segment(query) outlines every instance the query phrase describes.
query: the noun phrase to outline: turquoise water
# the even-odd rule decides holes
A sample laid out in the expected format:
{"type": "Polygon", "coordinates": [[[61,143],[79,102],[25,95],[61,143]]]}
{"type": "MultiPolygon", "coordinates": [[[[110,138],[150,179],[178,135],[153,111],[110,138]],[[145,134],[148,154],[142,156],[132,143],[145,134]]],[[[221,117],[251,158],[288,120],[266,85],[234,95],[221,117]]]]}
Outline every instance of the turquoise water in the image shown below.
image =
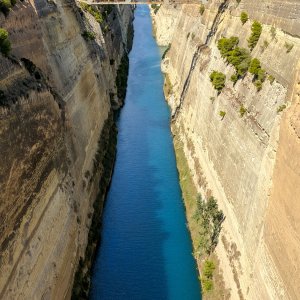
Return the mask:
{"type": "Polygon", "coordinates": [[[163,95],[163,77],[160,70],[160,61],[161,53],[152,36],[151,22],[148,6],[138,6],[135,12],[135,34],[133,48],[130,54],[130,64],[127,95],[125,105],[121,112],[118,123],[119,128],[116,163],[110,189],[107,197],[103,220],[103,225],[101,243],[93,271],[91,295],[91,299],[116,300],[120,299],[137,300],[157,300],[162,299],[183,300],[202,299],[197,275],[196,264],[192,256],[192,247],[185,216],[170,129],[170,113],[163,95]]]}

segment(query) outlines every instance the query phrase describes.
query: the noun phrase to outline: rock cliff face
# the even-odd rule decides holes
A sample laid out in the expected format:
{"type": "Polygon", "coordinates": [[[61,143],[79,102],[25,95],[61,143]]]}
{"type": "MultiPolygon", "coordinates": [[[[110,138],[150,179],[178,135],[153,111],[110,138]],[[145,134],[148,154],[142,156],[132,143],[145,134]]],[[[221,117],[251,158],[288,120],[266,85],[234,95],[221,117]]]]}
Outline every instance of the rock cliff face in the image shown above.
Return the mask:
{"type": "Polygon", "coordinates": [[[171,91],[167,98],[173,113],[173,130],[184,145],[184,150],[197,190],[203,194],[215,196],[226,217],[219,243],[216,250],[223,273],[226,286],[230,291],[232,299],[297,299],[300,294],[300,205],[300,96],[300,3],[296,0],[260,1],[242,0],[239,4],[234,0],[210,0],[205,5],[205,10],[201,16],[199,5],[163,6],[153,16],[156,35],[160,43],[166,45],[171,41],[171,48],[162,64],[162,69],[167,75],[171,91]],[[234,72],[234,68],[223,60],[216,44],[221,37],[238,36],[240,46],[246,48],[253,20],[258,20],[263,26],[262,34],[251,55],[259,59],[264,69],[275,78],[274,82],[267,80],[263,83],[262,89],[258,92],[252,81],[253,77],[250,73],[233,85],[229,78],[234,72]],[[226,86],[218,96],[211,83],[209,76],[214,69],[227,75],[226,86]],[[240,15],[243,10],[249,14],[249,21],[242,25],[240,15]],[[282,105],[286,105],[286,109],[281,112],[277,109],[282,105]],[[241,118],[241,106],[247,110],[241,118]],[[218,114],[223,110],[226,114],[223,118],[218,114]]]}
{"type": "Polygon", "coordinates": [[[128,52],[131,43],[133,14],[131,6],[99,7],[103,17],[101,27],[90,13],[82,11],[73,0],[45,1],[18,1],[7,17],[0,13],[0,26],[8,31],[12,47],[9,57],[0,56],[0,221],[0,299],[62,299],[71,297],[73,281],[80,257],[84,257],[96,199],[97,205],[101,208],[104,194],[108,184],[114,155],[113,141],[115,137],[115,133],[112,109],[120,106],[121,100],[117,98],[116,75],[122,58],[128,52]],[[85,40],[82,35],[85,31],[95,33],[95,39],[85,40]]]}

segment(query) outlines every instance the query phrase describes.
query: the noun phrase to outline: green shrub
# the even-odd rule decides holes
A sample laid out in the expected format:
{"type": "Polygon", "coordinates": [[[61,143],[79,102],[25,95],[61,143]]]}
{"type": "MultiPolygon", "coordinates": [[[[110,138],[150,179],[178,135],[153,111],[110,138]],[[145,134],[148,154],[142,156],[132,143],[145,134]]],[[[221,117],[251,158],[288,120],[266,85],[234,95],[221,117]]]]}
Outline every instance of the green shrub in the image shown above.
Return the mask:
{"type": "Polygon", "coordinates": [[[83,10],[91,14],[99,24],[103,23],[103,17],[99,9],[95,6],[90,5],[82,2],[80,2],[80,5],[83,10]]]}
{"type": "Polygon", "coordinates": [[[265,70],[261,69],[258,71],[257,78],[257,79],[263,83],[264,82],[266,78],[266,74],[265,70]]]}
{"type": "Polygon", "coordinates": [[[250,64],[251,58],[249,51],[247,49],[243,48],[236,47],[235,49],[229,52],[229,56],[227,57],[227,61],[235,67],[238,76],[242,76],[245,75],[248,69],[250,64]]]}
{"type": "Polygon", "coordinates": [[[82,34],[83,38],[88,41],[91,40],[95,40],[96,36],[94,35],[96,34],[90,31],[84,31],[82,34]]]}
{"type": "Polygon", "coordinates": [[[210,81],[211,79],[212,84],[216,90],[220,93],[221,91],[225,86],[226,77],[225,74],[221,73],[222,72],[213,71],[210,76],[210,81]]]}
{"type": "Polygon", "coordinates": [[[238,81],[238,76],[235,74],[233,74],[230,79],[234,84],[238,81]]]}
{"type": "Polygon", "coordinates": [[[239,41],[238,37],[232,37],[228,38],[222,37],[224,38],[219,39],[218,44],[217,46],[223,58],[227,58],[229,55],[230,51],[231,51],[238,45],[239,41]]]}
{"type": "MultiPolygon", "coordinates": [[[[200,238],[196,247],[198,252],[200,256],[206,254],[210,254],[214,250],[217,245],[219,236],[221,229],[221,225],[224,220],[224,215],[222,211],[218,209],[217,201],[212,197],[206,200],[202,199],[200,194],[197,201],[197,207],[196,212],[194,216],[199,226],[199,233],[200,238]]],[[[226,113],[224,111],[221,117],[224,117],[226,113]]]]}
{"type": "Polygon", "coordinates": [[[0,29],[0,42],[4,41],[4,40],[8,39],[8,33],[5,29],[1,28],[0,29]]]}
{"type": "Polygon", "coordinates": [[[286,105],[284,104],[282,105],[280,105],[277,110],[277,113],[279,113],[283,111],[286,107],[286,105]]]}
{"type": "Polygon", "coordinates": [[[154,10],[154,14],[158,14],[157,13],[160,7],[160,5],[155,4],[151,4],[151,8],[154,10]]]}
{"type": "Polygon", "coordinates": [[[254,83],[257,89],[257,91],[260,91],[262,88],[262,82],[260,80],[256,80],[255,83],[254,83]]]}
{"type": "Polygon", "coordinates": [[[9,40],[7,39],[3,41],[0,46],[1,52],[4,56],[8,56],[9,52],[10,54],[11,48],[11,44],[9,40]]]}
{"type": "Polygon", "coordinates": [[[206,260],[204,264],[203,270],[203,274],[206,278],[211,279],[212,279],[214,270],[215,270],[215,266],[213,262],[214,261],[208,260],[206,260]]]}
{"type": "Polygon", "coordinates": [[[9,56],[8,55],[11,50],[11,44],[8,38],[9,36],[8,32],[4,29],[2,28],[0,28],[0,49],[1,53],[5,56],[9,56]]]}
{"type": "Polygon", "coordinates": [[[274,80],[275,82],[275,77],[271,75],[270,76],[269,74],[268,79],[271,85],[272,83],[273,85],[274,80]]]}
{"type": "Polygon", "coordinates": [[[241,119],[247,111],[247,109],[242,105],[239,110],[240,114],[241,119]]]}
{"type": "Polygon", "coordinates": [[[249,18],[247,13],[246,12],[242,12],[240,16],[241,21],[243,25],[247,22],[249,18]]]}
{"type": "Polygon", "coordinates": [[[251,50],[253,50],[257,43],[260,37],[262,30],[262,26],[258,21],[254,21],[251,27],[251,31],[252,31],[251,35],[248,40],[248,45],[251,50]]]}
{"type": "Polygon", "coordinates": [[[250,64],[249,71],[250,73],[254,75],[258,75],[259,71],[260,69],[261,71],[261,67],[260,62],[257,58],[253,58],[255,59],[252,59],[250,64]]]}
{"type": "Polygon", "coordinates": [[[222,121],[226,115],[226,112],[224,111],[220,111],[219,114],[222,118],[222,121]]]}
{"type": "MultiPolygon", "coordinates": [[[[0,0],[0,11],[6,16],[8,15],[11,7],[13,6],[10,0],[0,0]]],[[[15,5],[15,2],[14,3],[15,5]]]]}
{"type": "Polygon", "coordinates": [[[199,11],[202,16],[205,10],[205,8],[204,4],[201,4],[199,10],[199,11]]]}
{"type": "Polygon", "coordinates": [[[209,292],[209,291],[213,290],[213,281],[210,279],[202,279],[202,285],[204,292],[209,292]]]}
{"type": "Polygon", "coordinates": [[[256,79],[260,81],[261,83],[265,81],[266,77],[266,71],[261,68],[260,61],[256,58],[255,58],[250,62],[249,72],[254,75],[256,79]]]}
{"type": "Polygon", "coordinates": [[[250,54],[248,50],[244,48],[237,47],[239,40],[237,37],[233,37],[229,38],[221,38],[218,42],[218,48],[222,57],[226,59],[226,61],[234,66],[236,70],[238,76],[244,76],[248,70],[251,59],[251,58],[250,54]]]}
{"type": "Polygon", "coordinates": [[[290,43],[285,42],[286,53],[292,52],[290,51],[293,49],[294,45],[290,43]]]}

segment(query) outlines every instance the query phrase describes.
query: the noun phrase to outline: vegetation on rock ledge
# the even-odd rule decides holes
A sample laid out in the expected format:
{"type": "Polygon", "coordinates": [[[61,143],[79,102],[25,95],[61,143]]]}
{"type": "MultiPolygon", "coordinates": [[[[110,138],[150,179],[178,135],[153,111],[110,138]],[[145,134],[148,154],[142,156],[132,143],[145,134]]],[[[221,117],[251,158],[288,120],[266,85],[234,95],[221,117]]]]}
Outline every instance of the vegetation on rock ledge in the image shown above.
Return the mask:
{"type": "Polygon", "coordinates": [[[94,35],[96,34],[90,31],[84,31],[82,34],[82,36],[86,41],[95,40],[96,36],[94,35]]]}
{"type": "Polygon", "coordinates": [[[8,33],[5,29],[1,28],[0,29],[0,50],[3,55],[6,56],[8,55],[11,49],[11,44],[8,38],[9,34],[8,33]]]}
{"type": "Polygon", "coordinates": [[[242,12],[240,16],[241,21],[243,25],[247,22],[249,18],[247,13],[246,12],[242,12]]]}
{"type": "Polygon", "coordinates": [[[103,21],[103,17],[101,13],[97,7],[87,4],[83,2],[80,2],[80,5],[83,10],[91,14],[100,25],[103,21]]]}
{"type": "Polygon", "coordinates": [[[224,88],[225,84],[226,78],[225,74],[221,73],[222,72],[213,71],[210,76],[210,81],[211,79],[212,84],[216,90],[220,93],[223,88],[224,88]]]}
{"type": "Polygon", "coordinates": [[[199,256],[206,255],[210,255],[214,250],[217,245],[221,228],[222,223],[225,218],[222,210],[219,210],[217,202],[213,196],[206,200],[202,198],[200,193],[197,200],[197,208],[196,212],[194,216],[199,226],[200,234],[200,238],[198,242],[197,248],[197,252],[199,256]]]}
{"type": "Polygon", "coordinates": [[[251,50],[252,51],[258,42],[259,39],[262,32],[262,26],[258,21],[254,21],[251,27],[251,31],[252,31],[251,35],[248,40],[248,45],[251,50]]]}
{"type": "Polygon", "coordinates": [[[151,4],[151,8],[154,10],[154,14],[156,14],[158,11],[160,7],[160,5],[155,4],[151,4]]]}
{"type": "Polygon", "coordinates": [[[201,4],[199,9],[200,15],[203,15],[205,11],[205,7],[204,4],[201,4]]]}
{"type": "Polygon", "coordinates": [[[15,7],[16,1],[17,0],[0,0],[0,10],[6,17],[9,14],[10,10],[14,5],[15,7]]]}
{"type": "MultiPolygon", "coordinates": [[[[253,82],[259,92],[262,88],[262,85],[265,80],[267,76],[266,72],[261,66],[260,61],[256,58],[252,59],[249,50],[242,48],[238,47],[239,41],[238,37],[232,37],[228,38],[222,37],[218,42],[217,46],[219,50],[221,55],[226,61],[228,63],[235,67],[236,73],[232,75],[230,79],[234,84],[241,78],[245,76],[248,71],[254,75],[253,82]]],[[[269,79],[271,84],[274,82],[275,78],[271,75],[269,75],[269,79]]]]}

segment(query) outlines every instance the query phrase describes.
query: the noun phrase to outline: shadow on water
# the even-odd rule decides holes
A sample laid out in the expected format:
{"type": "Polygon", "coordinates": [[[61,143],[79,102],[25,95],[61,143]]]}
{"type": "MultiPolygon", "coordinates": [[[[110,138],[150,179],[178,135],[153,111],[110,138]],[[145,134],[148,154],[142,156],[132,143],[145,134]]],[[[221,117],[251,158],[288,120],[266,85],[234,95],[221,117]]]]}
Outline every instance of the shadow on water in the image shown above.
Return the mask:
{"type": "Polygon", "coordinates": [[[91,295],[91,299],[111,300],[184,299],[200,299],[200,292],[195,263],[191,255],[191,242],[185,223],[184,208],[182,204],[172,140],[169,125],[169,111],[164,101],[162,92],[163,80],[160,70],[160,59],[159,50],[152,37],[151,20],[149,16],[149,10],[147,6],[137,6],[134,23],[135,33],[133,48],[130,54],[130,63],[127,94],[125,104],[119,116],[118,125],[119,131],[118,135],[117,156],[114,172],[104,211],[101,241],[93,271],[91,295]]]}

